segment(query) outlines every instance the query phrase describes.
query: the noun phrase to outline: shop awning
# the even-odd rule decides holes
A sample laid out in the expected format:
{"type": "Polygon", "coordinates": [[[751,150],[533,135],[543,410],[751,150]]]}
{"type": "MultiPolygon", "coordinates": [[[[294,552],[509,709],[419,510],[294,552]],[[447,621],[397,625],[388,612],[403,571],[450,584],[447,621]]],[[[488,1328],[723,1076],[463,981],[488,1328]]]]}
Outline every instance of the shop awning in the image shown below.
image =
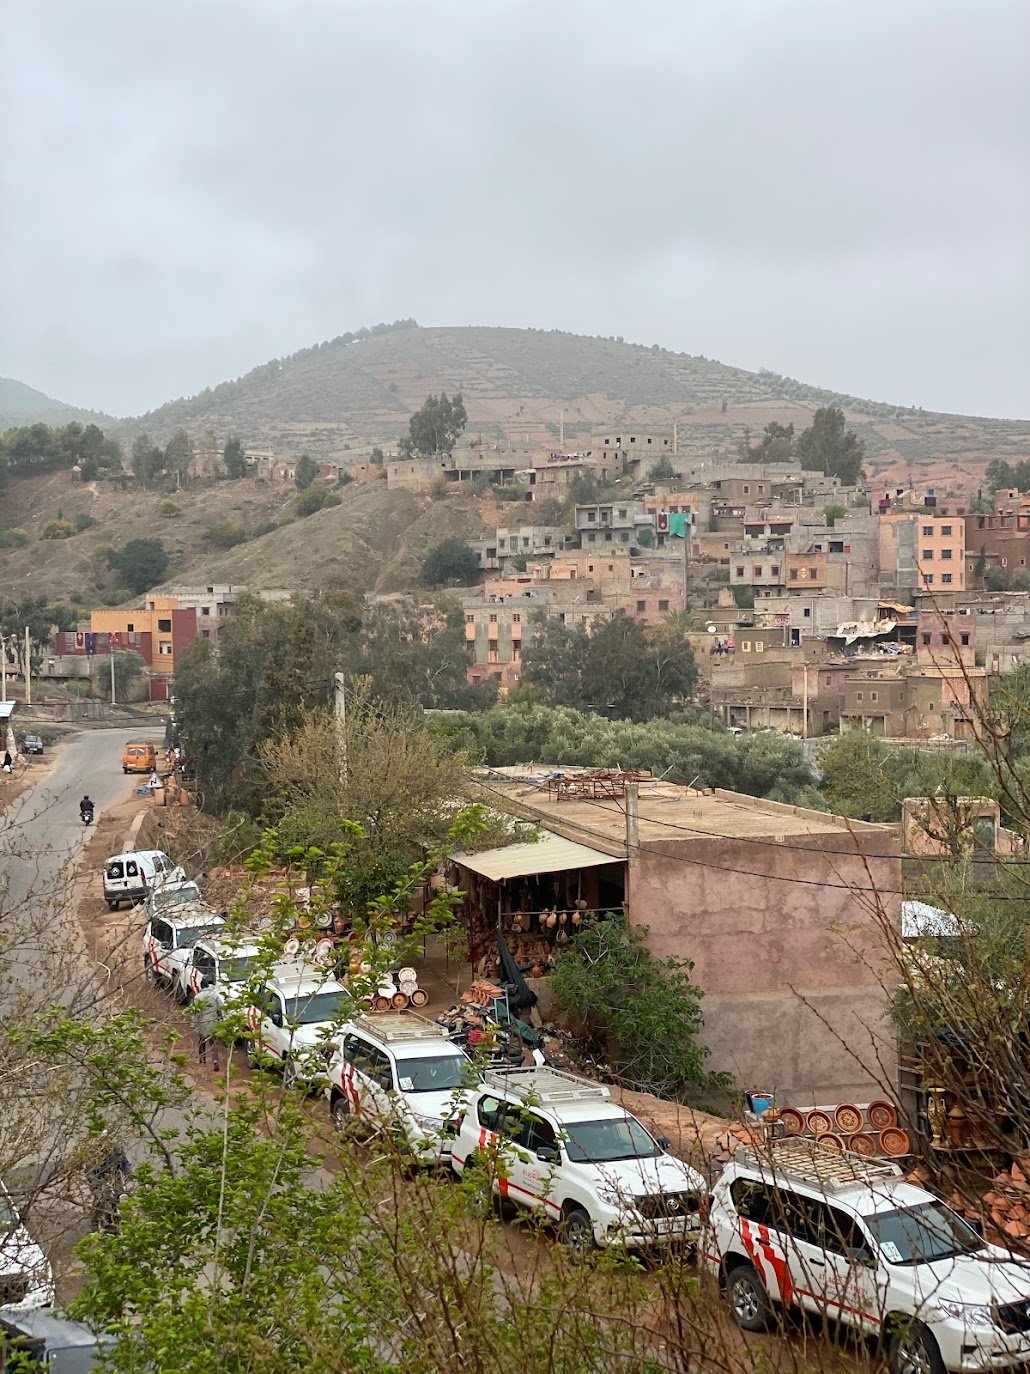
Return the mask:
{"type": "Polygon", "coordinates": [[[540,839],[534,843],[519,843],[474,854],[455,854],[450,857],[456,865],[477,873],[494,882],[516,877],[571,870],[621,862],[617,857],[567,839],[552,832],[542,830],[540,839]]]}

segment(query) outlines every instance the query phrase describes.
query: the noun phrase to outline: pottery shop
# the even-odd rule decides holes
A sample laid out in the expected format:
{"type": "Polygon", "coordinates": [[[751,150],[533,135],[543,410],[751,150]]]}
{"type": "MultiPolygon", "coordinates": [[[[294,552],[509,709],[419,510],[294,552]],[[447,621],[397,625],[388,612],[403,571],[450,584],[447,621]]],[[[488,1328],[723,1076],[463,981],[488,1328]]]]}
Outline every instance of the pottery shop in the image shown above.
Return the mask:
{"type": "Polygon", "coordinates": [[[517,964],[540,977],[552,968],[555,952],[575,939],[577,931],[599,912],[622,909],[626,898],[625,860],[543,829],[537,841],[452,857],[452,882],[465,893],[462,914],[467,931],[468,955],[477,973],[490,978],[498,973],[498,933],[503,935],[517,964]]]}

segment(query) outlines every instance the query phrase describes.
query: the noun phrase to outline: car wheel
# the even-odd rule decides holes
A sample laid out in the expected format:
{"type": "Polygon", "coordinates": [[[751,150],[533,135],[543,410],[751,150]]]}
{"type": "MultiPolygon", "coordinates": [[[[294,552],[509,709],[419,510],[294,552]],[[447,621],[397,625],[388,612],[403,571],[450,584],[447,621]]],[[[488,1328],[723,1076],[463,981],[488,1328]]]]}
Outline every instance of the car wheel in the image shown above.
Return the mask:
{"type": "Polygon", "coordinates": [[[188,989],[184,989],[181,983],[176,983],[174,991],[175,999],[178,1005],[184,1007],[189,1005],[192,999],[192,994],[188,989]]]}
{"type": "Polygon", "coordinates": [[[107,905],[109,910],[114,911],[118,910],[120,907],[120,902],[116,901],[108,900],[107,905]]]}
{"type": "Polygon", "coordinates": [[[148,957],[144,959],[144,976],[146,981],[155,989],[160,987],[160,977],[156,968],[152,960],[148,957]]]}
{"type": "Polygon", "coordinates": [[[563,1213],[561,1224],[561,1238],[569,1257],[575,1261],[583,1260],[596,1249],[593,1225],[588,1213],[582,1207],[574,1206],[566,1209],[563,1213]]]}
{"type": "Polygon", "coordinates": [[[915,1321],[894,1332],[890,1338],[888,1348],[888,1362],[891,1374],[946,1374],[946,1369],[936,1339],[925,1327],[915,1321]]]}
{"type": "Polygon", "coordinates": [[[733,1269],[728,1276],[726,1286],[727,1301],[734,1320],[744,1331],[759,1332],[768,1330],[772,1324],[773,1314],[771,1303],[765,1288],[751,1264],[743,1264],[733,1269]]]}
{"type": "Polygon", "coordinates": [[[282,1079],[284,1088],[289,1091],[296,1090],[306,1093],[308,1092],[308,1085],[300,1078],[295,1062],[290,1056],[285,1056],[282,1063],[282,1079]]]}
{"type": "Polygon", "coordinates": [[[244,1042],[244,1050],[246,1062],[250,1068],[255,1069],[262,1067],[258,1054],[257,1048],[253,1039],[247,1038],[244,1042]]]}

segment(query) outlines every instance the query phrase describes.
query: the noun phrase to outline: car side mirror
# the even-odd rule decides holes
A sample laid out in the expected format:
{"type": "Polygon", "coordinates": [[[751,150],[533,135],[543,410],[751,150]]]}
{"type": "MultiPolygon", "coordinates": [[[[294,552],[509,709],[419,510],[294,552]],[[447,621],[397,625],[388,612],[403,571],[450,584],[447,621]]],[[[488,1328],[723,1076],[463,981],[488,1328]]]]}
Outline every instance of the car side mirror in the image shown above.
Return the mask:
{"type": "Polygon", "coordinates": [[[384,1070],[379,1077],[379,1085],[385,1091],[391,1091],[393,1088],[393,1078],[392,1073],[388,1070],[384,1070]]]}
{"type": "Polygon", "coordinates": [[[847,1246],[844,1251],[850,1264],[857,1267],[874,1268],[876,1264],[875,1258],[866,1246],[847,1246]]]}
{"type": "Polygon", "coordinates": [[[559,1162],[560,1158],[560,1153],[558,1145],[544,1144],[538,1147],[536,1155],[539,1162],[550,1164],[555,1164],[559,1162]]]}
{"type": "Polygon", "coordinates": [[[269,1012],[269,1018],[273,1025],[281,1028],[283,1024],[283,1017],[281,1012],[277,1009],[269,1012]]]}
{"type": "Polygon", "coordinates": [[[672,1143],[669,1138],[665,1136],[659,1136],[655,1137],[657,1145],[662,1149],[667,1151],[672,1143]]]}

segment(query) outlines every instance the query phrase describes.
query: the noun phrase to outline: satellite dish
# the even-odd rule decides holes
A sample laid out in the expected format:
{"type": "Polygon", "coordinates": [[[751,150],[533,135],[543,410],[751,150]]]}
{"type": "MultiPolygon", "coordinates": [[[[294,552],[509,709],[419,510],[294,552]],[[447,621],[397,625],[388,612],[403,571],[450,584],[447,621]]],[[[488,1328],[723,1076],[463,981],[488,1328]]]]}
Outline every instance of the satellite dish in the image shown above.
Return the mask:
{"type": "Polygon", "coordinates": [[[713,635],[717,633],[717,627],[713,624],[709,624],[706,628],[708,634],[713,635]]]}

